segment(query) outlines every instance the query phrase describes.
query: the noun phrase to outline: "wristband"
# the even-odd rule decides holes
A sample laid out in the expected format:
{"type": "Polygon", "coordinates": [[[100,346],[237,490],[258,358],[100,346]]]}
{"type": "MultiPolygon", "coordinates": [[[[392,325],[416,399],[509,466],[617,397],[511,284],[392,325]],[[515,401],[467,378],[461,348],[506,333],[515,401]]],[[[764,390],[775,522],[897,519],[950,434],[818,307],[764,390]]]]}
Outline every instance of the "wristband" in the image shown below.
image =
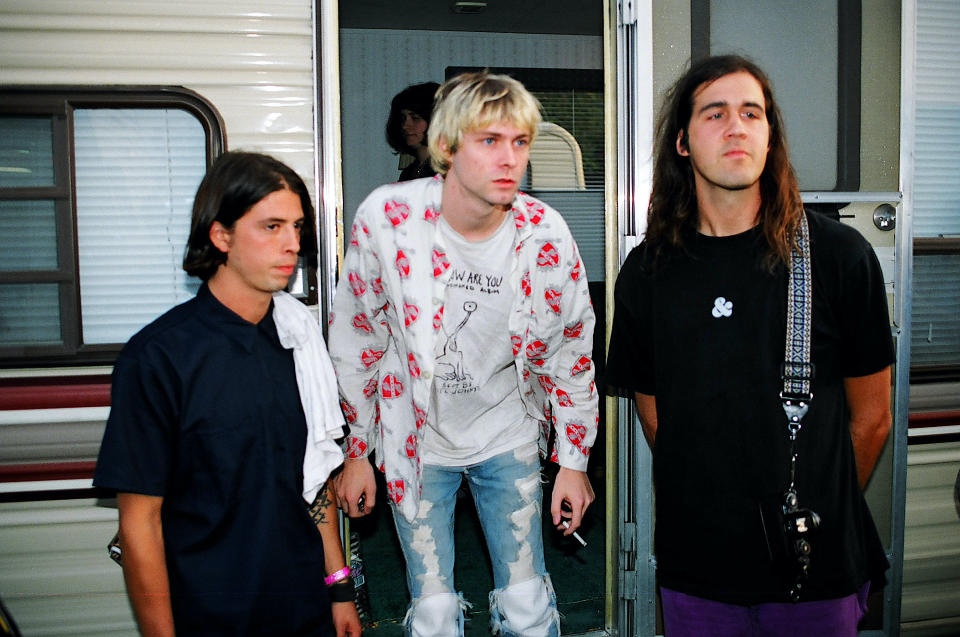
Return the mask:
{"type": "Polygon", "coordinates": [[[348,577],[327,587],[328,596],[331,602],[355,602],[355,587],[352,578],[348,577]]]}
{"type": "Polygon", "coordinates": [[[327,586],[334,584],[349,577],[351,573],[350,567],[347,566],[325,577],[324,581],[327,586]]]}

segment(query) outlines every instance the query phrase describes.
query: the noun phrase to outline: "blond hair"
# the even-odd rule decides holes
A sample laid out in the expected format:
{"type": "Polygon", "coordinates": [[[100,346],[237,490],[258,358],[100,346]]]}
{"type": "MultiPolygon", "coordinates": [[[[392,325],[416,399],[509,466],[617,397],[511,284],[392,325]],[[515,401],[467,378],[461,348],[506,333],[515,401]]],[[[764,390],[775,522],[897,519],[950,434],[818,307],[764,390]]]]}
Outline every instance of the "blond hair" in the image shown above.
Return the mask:
{"type": "Polygon", "coordinates": [[[457,152],[464,133],[481,128],[492,123],[505,121],[528,132],[532,143],[541,119],[539,101],[518,81],[505,75],[491,74],[486,70],[477,72],[461,74],[445,82],[437,92],[435,107],[428,131],[428,144],[432,164],[437,173],[445,176],[450,166],[449,157],[457,152]]]}

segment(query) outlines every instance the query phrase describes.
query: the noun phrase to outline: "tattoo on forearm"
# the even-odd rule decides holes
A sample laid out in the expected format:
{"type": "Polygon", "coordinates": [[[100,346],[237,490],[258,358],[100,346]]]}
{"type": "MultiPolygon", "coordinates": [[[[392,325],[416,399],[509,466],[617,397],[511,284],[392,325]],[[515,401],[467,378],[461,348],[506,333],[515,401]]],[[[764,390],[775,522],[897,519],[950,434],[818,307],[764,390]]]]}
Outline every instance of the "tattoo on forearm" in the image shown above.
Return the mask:
{"type": "Polygon", "coordinates": [[[325,482],[318,493],[309,509],[309,513],[311,517],[316,524],[328,524],[328,510],[332,503],[329,496],[327,484],[325,482]]]}

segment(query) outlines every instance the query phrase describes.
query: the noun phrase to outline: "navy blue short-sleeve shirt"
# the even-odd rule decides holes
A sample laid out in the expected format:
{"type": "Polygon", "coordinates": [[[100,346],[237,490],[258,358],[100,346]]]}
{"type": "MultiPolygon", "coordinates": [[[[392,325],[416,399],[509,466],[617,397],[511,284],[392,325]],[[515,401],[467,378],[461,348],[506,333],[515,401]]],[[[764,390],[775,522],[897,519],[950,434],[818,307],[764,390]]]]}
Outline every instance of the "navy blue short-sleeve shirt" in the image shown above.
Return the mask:
{"type": "Polygon", "coordinates": [[[175,625],[178,635],[331,635],[321,536],[309,517],[301,496],[306,427],[296,382],[292,352],[280,346],[271,311],[255,326],[223,306],[204,285],[193,299],[170,310],[133,337],[120,354],[113,372],[110,413],[96,468],[94,485],[112,490],[163,497],[162,522],[175,625]]]}

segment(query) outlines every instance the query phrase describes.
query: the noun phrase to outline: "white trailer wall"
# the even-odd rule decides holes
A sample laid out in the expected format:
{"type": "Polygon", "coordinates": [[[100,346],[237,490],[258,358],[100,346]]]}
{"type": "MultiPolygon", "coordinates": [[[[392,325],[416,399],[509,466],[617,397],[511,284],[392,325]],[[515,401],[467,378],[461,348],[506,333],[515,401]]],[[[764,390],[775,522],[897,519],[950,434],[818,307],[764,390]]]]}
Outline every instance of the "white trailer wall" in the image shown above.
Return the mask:
{"type": "Polygon", "coordinates": [[[268,3],[248,0],[206,0],[202,2],[151,0],[5,0],[0,5],[0,84],[127,85],[182,86],[196,91],[218,109],[226,125],[229,149],[257,150],[271,154],[292,166],[311,185],[314,180],[314,96],[312,4],[309,0],[272,0],[268,3]]]}
{"type": "MultiPolygon", "coordinates": [[[[197,92],[218,110],[225,125],[228,149],[258,150],[275,156],[295,168],[315,194],[315,102],[313,14],[310,0],[273,0],[268,3],[245,0],[206,0],[202,2],[155,0],[4,0],[0,5],[0,85],[110,86],[115,85],[182,86],[197,92]]],[[[25,635],[136,635],[135,627],[124,595],[121,570],[107,558],[106,544],[116,529],[116,511],[87,499],[0,503],[0,593],[25,635]]],[[[93,422],[58,412],[58,422],[39,420],[28,411],[0,413],[0,439],[4,439],[1,462],[18,464],[43,460],[76,461],[94,460],[103,426],[103,415],[93,422]],[[83,420],[82,429],[64,423],[83,420]],[[32,453],[42,447],[44,458],[32,453]]],[[[69,376],[82,370],[7,370],[0,370],[2,377],[48,375],[69,376]]],[[[9,485],[0,485],[0,490],[23,489],[9,485]]],[[[62,486],[37,484],[36,489],[62,486]]]]}

